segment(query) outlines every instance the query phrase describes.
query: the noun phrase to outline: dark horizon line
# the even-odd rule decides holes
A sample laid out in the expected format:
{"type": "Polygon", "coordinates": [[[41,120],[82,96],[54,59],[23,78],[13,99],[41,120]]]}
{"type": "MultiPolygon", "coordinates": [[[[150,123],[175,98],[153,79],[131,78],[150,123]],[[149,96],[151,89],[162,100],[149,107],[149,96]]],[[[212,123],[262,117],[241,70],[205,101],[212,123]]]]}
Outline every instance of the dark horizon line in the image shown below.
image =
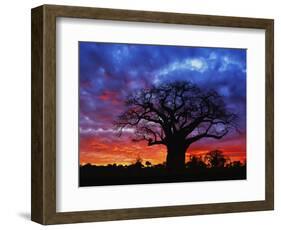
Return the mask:
{"type": "MultiPolygon", "coordinates": [[[[135,162],[128,164],[113,163],[103,164],[95,164],[89,162],[82,164],[80,164],[78,165],[82,167],[86,165],[96,166],[100,167],[101,166],[105,166],[105,167],[110,165],[123,166],[130,166],[135,164],[137,162],[135,162]]],[[[239,162],[244,165],[246,164],[246,161],[239,160],[236,160],[228,162],[230,163],[239,162]]],[[[151,164],[150,167],[152,166],[161,165],[165,165],[165,162],[161,162],[163,163],[153,164],[151,164]]],[[[149,167],[145,165],[145,163],[141,165],[144,165],[142,166],[149,167]]],[[[187,161],[186,163],[190,162],[191,161],[187,161]]]]}

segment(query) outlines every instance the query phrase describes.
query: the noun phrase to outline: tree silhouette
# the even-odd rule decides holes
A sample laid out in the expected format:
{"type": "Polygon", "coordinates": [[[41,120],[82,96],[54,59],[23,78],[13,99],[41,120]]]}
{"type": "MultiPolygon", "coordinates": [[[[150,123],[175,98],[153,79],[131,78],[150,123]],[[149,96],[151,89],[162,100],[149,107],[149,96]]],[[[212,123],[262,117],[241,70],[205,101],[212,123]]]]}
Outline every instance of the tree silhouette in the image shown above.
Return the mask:
{"type": "Polygon", "coordinates": [[[190,159],[186,164],[187,168],[192,169],[205,169],[207,166],[203,160],[201,156],[192,155],[191,154],[190,159]]]}
{"type": "Polygon", "coordinates": [[[145,163],[146,167],[151,167],[152,165],[153,164],[149,161],[146,161],[145,163]]]}
{"type": "Polygon", "coordinates": [[[144,167],[144,165],[142,163],[143,161],[141,157],[139,155],[136,159],[135,163],[131,164],[129,167],[137,169],[140,169],[144,167]]]}
{"type": "Polygon", "coordinates": [[[119,131],[120,136],[125,128],[134,128],[134,141],[139,141],[146,140],[149,146],[162,144],[167,147],[166,167],[174,170],[183,169],[185,166],[185,154],[188,148],[194,143],[204,138],[208,138],[221,139],[234,127],[237,116],[228,110],[222,97],[216,91],[204,91],[191,82],[185,81],[172,82],[174,83],[161,84],[148,89],[142,89],[129,96],[125,103],[126,111],[120,115],[115,123],[116,127],[119,131]]]}
{"type": "Polygon", "coordinates": [[[245,166],[245,164],[244,164],[240,161],[232,161],[234,162],[229,162],[227,166],[230,167],[235,168],[239,168],[245,166]]]}
{"type": "Polygon", "coordinates": [[[214,168],[223,168],[226,164],[230,162],[230,159],[223,155],[223,152],[219,150],[213,150],[206,154],[205,159],[205,161],[209,167],[214,168]]]}

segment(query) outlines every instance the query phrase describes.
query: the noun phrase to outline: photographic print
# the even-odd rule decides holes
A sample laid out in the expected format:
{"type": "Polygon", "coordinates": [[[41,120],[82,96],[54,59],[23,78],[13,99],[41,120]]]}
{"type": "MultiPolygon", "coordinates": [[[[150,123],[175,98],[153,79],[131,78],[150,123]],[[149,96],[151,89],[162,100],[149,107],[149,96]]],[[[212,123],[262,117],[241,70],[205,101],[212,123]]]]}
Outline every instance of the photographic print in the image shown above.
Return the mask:
{"type": "Polygon", "coordinates": [[[79,41],[79,186],[92,186],[157,183],[238,180],[246,179],[246,80],[247,76],[246,59],[247,49],[158,45],[107,43],[79,41]]]}
{"type": "Polygon", "coordinates": [[[97,8],[73,6],[43,5],[31,9],[31,54],[32,60],[31,83],[31,131],[32,135],[31,162],[31,220],[43,225],[104,221],[257,211],[274,210],[274,19],[187,14],[172,12],[135,11],[123,9],[97,8]]]}

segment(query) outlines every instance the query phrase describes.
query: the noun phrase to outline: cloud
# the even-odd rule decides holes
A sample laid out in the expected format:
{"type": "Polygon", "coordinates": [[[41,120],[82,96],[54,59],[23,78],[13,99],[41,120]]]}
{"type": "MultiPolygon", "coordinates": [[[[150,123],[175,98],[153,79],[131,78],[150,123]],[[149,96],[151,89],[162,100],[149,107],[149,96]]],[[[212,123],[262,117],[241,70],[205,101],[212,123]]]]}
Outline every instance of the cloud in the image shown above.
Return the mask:
{"type": "Polygon", "coordinates": [[[201,73],[205,72],[208,68],[208,64],[205,60],[204,58],[186,58],[186,59],[179,61],[173,62],[169,64],[163,68],[158,70],[155,72],[155,76],[154,83],[157,84],[160,82],[160,78],[161,76],[171,74],[175,71],[183,70],[196,71],[201,73]]]}
{"type": "Polygon", "coordinates": [[[232,57],[225,56],[223,57],[222,58],[222,62],[220,68],[218,70],[219,72],[223,72],[229,70],[227,69],[231,68],[231,66],[235,68],[239,69],[244,72],[246,72],[246,69],[244,67],[244,63],[242,63],[231,58],[232,57]]]}
{"type": "MultiPolygon", "coordinates": [[[[90,134],[94,135],[105,134],[117,134],[118,132],[118,130],[110,128],[109,129],[97,128],[99,129],[87,128],[80,128],[80,134],[90,134]]],[[[122,130],[123,134],[127,134],[127,133],[131,134],[135,132],[135,129],[131,128],[125,128],[122,130]]]]}

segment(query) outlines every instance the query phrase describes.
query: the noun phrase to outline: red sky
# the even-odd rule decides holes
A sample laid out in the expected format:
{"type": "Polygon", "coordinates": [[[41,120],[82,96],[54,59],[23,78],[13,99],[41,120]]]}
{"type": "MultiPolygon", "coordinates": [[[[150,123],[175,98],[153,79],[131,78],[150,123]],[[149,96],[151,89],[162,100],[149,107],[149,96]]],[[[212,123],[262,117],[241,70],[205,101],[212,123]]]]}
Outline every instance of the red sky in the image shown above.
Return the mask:
{"type": "MultiPolygon", "coordinates": [[[[147,143],[145,141],[139,142],[134,142],[126,137],[122,138],[118,141],[111,142],[111,141],[101,137],[96,136],[94,137],[90,137],[80,140],[80,164],[84,164],[89,163],[97,165],[104,165],[116,163],[117,164],[130,164],[134,162],[138,157],[142,158],[144,162],[149,161],[153,164],[164,163],[166,156],[166,147],[162,145],[151,146],[147,146],[147,143]]],[[[194,144],[187,150],[186,157],[187,161],[190,154],[200,155],[205,154],[209,151],[216,149],[222,150],[226,156],[230,157],[232,161],[236,160],[243,161],[246,159],[246,148],[245,137],[241,136],[236,139],[226,140],[222,142],[212,141],[202,141],[194,144]]]]}

